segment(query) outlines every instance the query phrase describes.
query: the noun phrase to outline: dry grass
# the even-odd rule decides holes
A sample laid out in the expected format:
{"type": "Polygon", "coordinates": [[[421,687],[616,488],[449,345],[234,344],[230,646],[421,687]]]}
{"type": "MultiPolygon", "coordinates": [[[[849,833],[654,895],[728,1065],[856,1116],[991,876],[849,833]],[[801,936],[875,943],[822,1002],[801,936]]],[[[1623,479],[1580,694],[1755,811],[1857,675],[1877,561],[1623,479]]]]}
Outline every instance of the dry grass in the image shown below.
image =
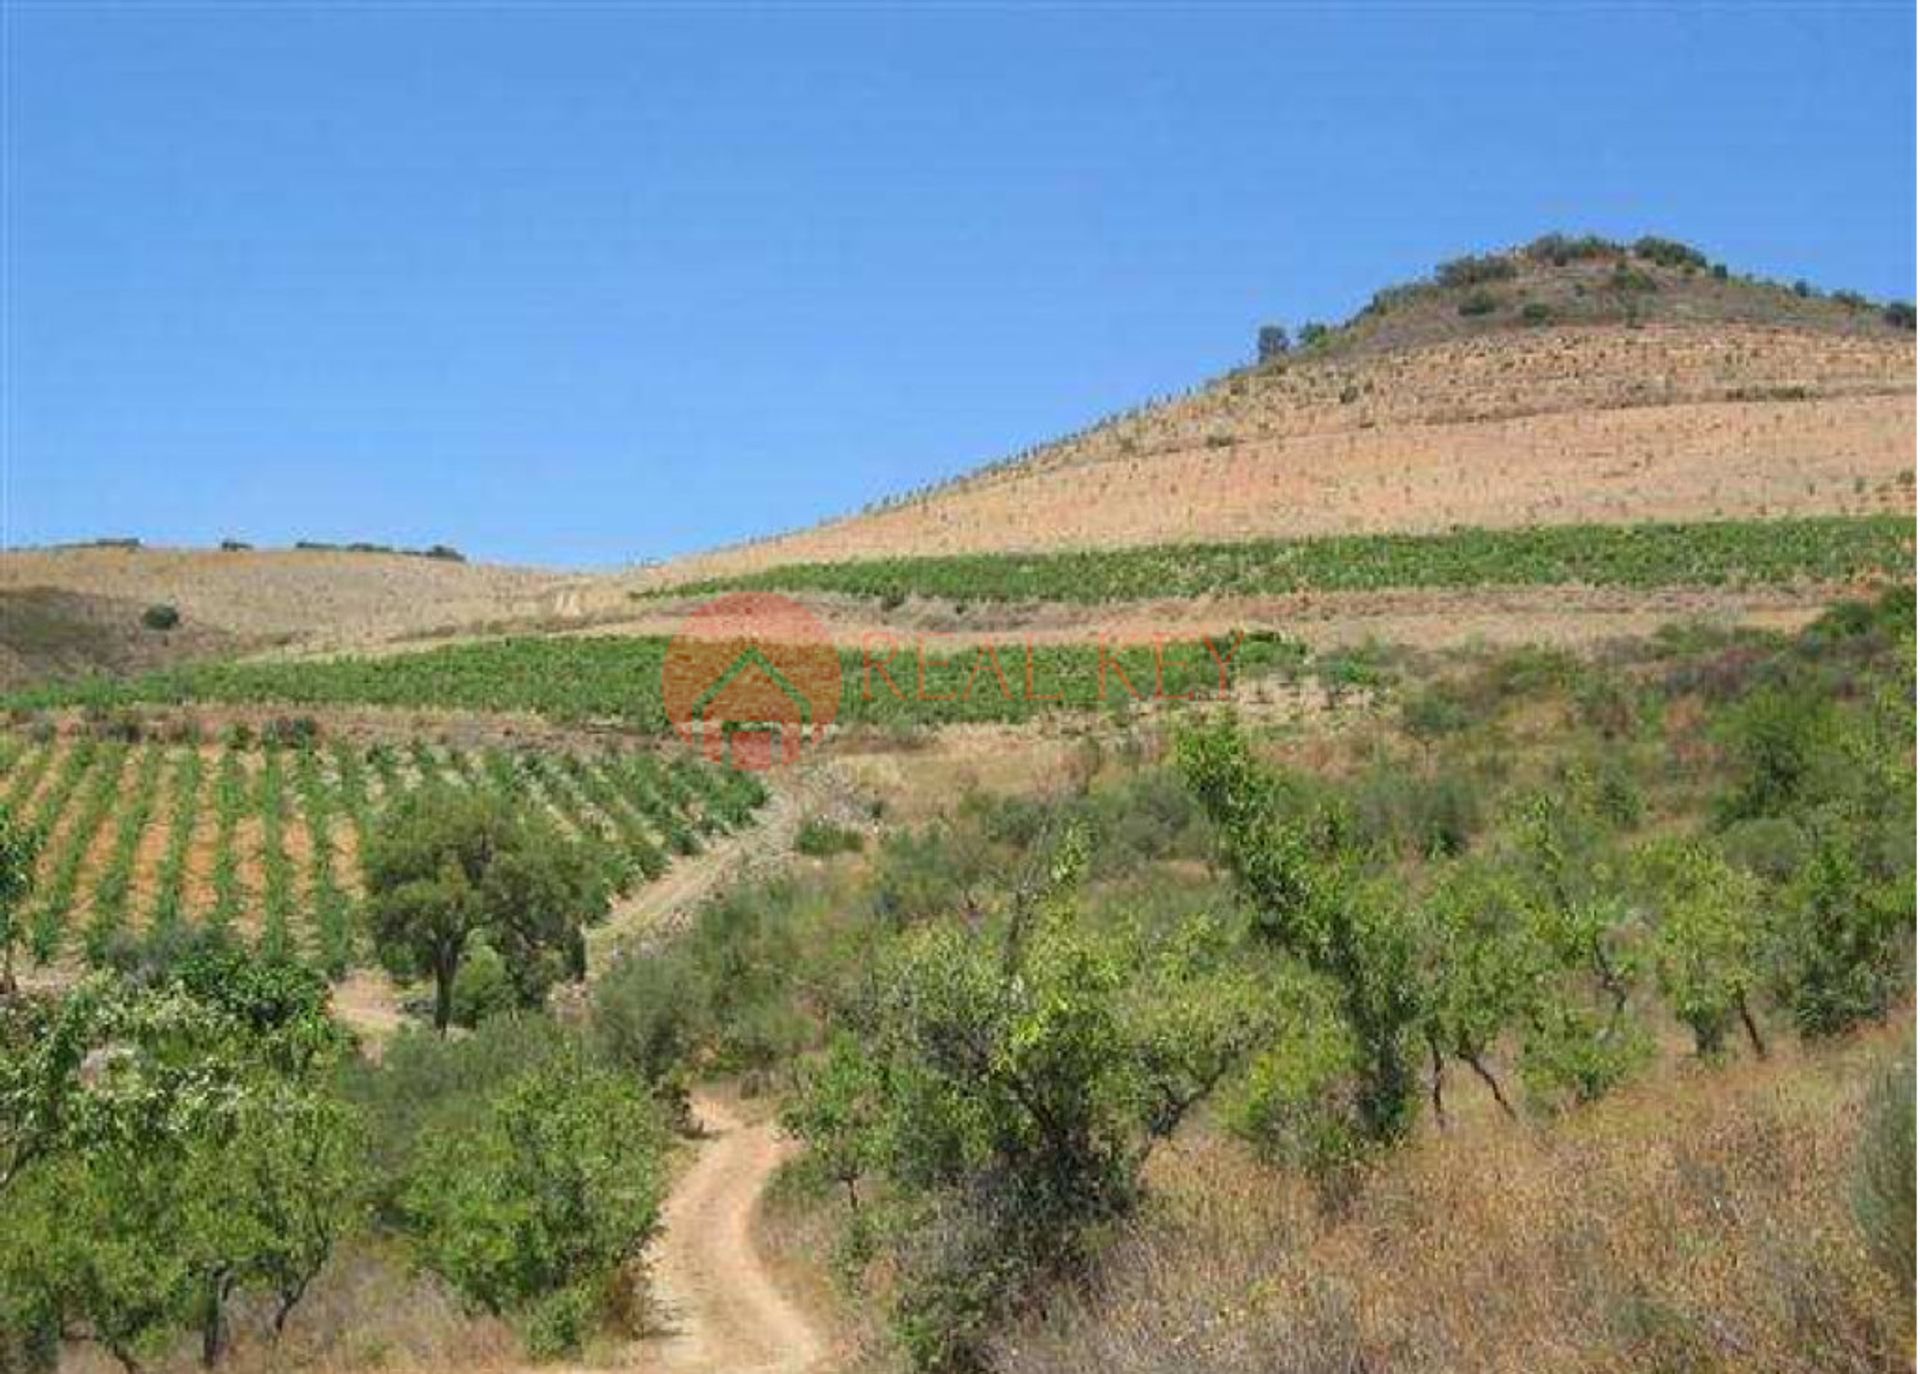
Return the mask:
{"type": "MultiPolygon", "coordinates": [[[[277,1341],[273,1338],[268,1305],[248,1302],[233,1314],[233,1344],[218,1367],[227,1374],[261,1374],[265,1371],[297,1370],[323,1374],[351,1370],[418,1371],[505,1371],[524,1366],[518,1338],[504,1322],[470,1314],[444,1286],[428,1275],[413,1272],[395,1248],[368,1243],[347,1250],[324,1269],[277,1341]]],[[[76,1344],[65,1349],[60,1368],[68,1374],[119,1374],[120,1366],[95,1347],[76,1344]]],[[[199,1370],[197,1342],[184,1338],[169,1356],[142,1367],[160,1371],[199,1370]]]]}
{"type": "Polygon", "coordinates": [[[1847,1189],[1870,1071],[1905,1032],[1879,1034],[1818,1055],[1714,1071],[1690,1065],[1582,1114],[1548,1126],[1509,1128],[1491,1122],[1423,1141],[1382,1167],[1339,1215],[1330,1215],[1304,1183],[1264,1173],[1220,1141],[1199,1141],[1162,1161],[1157,1204],[1122,1235],[1087,1293],[1062,1298],[1004,1341],[996,1363],[1005,1374],[1234,1374],[1347,1370],[1625,1371],[1888,1370],[1912,1367],[1912,1299],[1871,1265],[1848,1210],[1847,1189]]]}
{"type": "Polygon", "coordinates": [[[176,549],[74,548],[0,553],[0,593],[52,587],[119,607],[135,618],[147,604],[170,603],[182,613],[180,637],[212,632],[243,645],[292,644],[346,647],[507,617],[548,613],[564,608],[573,579],[541,570],[463,563],[399,555],[302,550],[225,552],[176,549]]]}

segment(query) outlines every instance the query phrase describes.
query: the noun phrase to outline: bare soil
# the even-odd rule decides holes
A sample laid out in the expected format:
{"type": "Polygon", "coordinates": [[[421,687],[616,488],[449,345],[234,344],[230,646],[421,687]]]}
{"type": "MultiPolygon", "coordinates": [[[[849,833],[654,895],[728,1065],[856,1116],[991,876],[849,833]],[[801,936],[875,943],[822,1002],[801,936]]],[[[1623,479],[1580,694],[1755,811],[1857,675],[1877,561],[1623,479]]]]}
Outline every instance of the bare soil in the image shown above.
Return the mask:
{"type": "Polygon", "coordinates": [[[768,1120],[748,1121],[740,1108],[711,1095],[698,1095],[693,1107],[707,1137],[695,1162],[678,1183],[666,1208],[664,1232],[654,1257],[653,1283],[665,1330],[643,1343],[637,1366],[680,1374],[805,1374],[820,1367],[828,1343],[803,1312],[776,1283],[755,1245],[751,1221],[770,1177],[793,1148],[768,1120]]]}
{"type": "MultiPolygon", "coordinates": [[[[1862,512],[1911,509],[1915,425],[1913,340],[1737,325],[1555,329],[1459,339],[1407,351],[1291,364],[1225,377],[1181,398],[1125,416],[907,503],[630,574],[636,589],[805,561],[1375,532],[1862,512]]],[[[592,586],[575,602],[583,612],[607,608],[606,585],[592,586]]]]}

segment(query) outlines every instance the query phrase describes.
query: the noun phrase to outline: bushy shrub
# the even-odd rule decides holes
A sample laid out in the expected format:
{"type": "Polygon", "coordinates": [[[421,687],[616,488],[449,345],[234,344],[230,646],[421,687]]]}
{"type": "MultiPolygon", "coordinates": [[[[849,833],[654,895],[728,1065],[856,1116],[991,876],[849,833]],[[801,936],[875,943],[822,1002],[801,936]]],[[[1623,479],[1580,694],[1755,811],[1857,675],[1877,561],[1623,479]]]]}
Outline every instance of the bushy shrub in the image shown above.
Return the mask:
{"type": "Polygon", "coordinates": [[[1607,284],[1611,290],[1622,295],[1656,293],[1660,288],[1659,281],[1650,274],[1628,267],[1624,262],[1619,264],[1609,278],[1607,284]]]}
{"type": "Polygon", "coordinates": [[[294,749],[311,747],[318,739],[320,734],[318,721],[312,715],[288,716],[274,716],[262,727],[259,737],[263,744],[294,749]]]}
{"type": "Polygon", "coordinates": [[[1441,263],[1434,271],[1435,282],[1444,287],[1466,287],[1513,279],[1517,274],[1517,266],[1509,256],[1489,254],[1464,256],[1441,263]]]}
{"type": "Polygon", "coordinates": [[[1530,258],[1551,263],[1556,266],[1564,266],[1571,262],[1588,259],[1620,256],[1625,250],[1619,243],[1591,234],[1575,237],[1559,233],[1550,233],[1535,240],[1523,250],[1530,258]]]}
{"type": "Polygon", "coordinates": [[[1836,758],[1836,722],[1831,704],[1809,691],[1770,686],[1761,688],[1721,718],[1717,729],[1734,776],[1731,787],[1718,805],[1722,822],[1789,814],[1812,802],[1828,783],[1836,758]]]}
{"type": "Polygon", "coordinates": [[[1703,269],[1709,264],[1705,254],[1683,242],[1652,236],[1644,236],[1633,243],[1633,253],[1640,258],[1671,268],[1688,269],[1703,269]]]}
{"type": "Polygon", "coordinates": [[[799,827],[795,839],[796,852],[812,857],[829,857],[844,853],[858,852],[864,845],[864,838],[858,831],[810,818],[799,827]]]}
{"type": "Polygon", "coordinates": [[[1819,822],[1809,861],[1780,894],[1774,934],[1773,969],[1774,991],[1803,1037],[1818,1038],[1842,1033],[1866,1021],[1881,1019],[1903,990],[1910,959],[1914,911],[1912,879],[1877,880],[1866,868],[1856,835],[1830,817],[1819,822]]]}
{"type": "Polygon", "coordinates": [[[476,939],[470,946],[454,980],[452,1024],[472,1028],[491,1017],[516,1010],[521,1003],[504,960],[484,939],[476,939]]]}
{"type": "Polygon", "coordinates": [[[657,1229],[665,1181],[665,1133],[656,1107],[629,1082],[569,1051],[509,1081],[487,1098],[472,1129],[455,1136],[435,1135],[420,1143],[401,1196],[403,1216],[421,1260],[472,1304],[497,1315],[526,1314],[535,1353],[554,1354],[575,1350],[605,1307],[611,1283],[628,1266],[637,1262],[657,1229]]]}
{"type": "Polygon", "coordinates": [[[1501,302],[1499,297],[1492,292],[1481,290],[1474,290],[1462,299],[1457,308],[1460,316],[1473,317],[1493,314],[1500,308],[1501,302]]]}
{"type": "Polygon", "coordinates": [[[1912,332],[1916,327],[1916,310],[1913,303],[1905,301],[1892,301],[1885,306],[1882,313],[1883,320],[1890,326],[1912,332]]]}
{"type": "Polygon", "coordinates": [[[156,631],[168,631],[180,625],[181,617],[179,610],[171,604],[157,603],[146,607],[141,616],[142,624],[148,629],[156,631]]]}
{"type": "Polygon", "coordinates": [[[633,1074],[663,1104],[676,1128],[690,1124],[688,1085],[692,1061],[704,1024],[704,990],[691,960],[679,949],[625,953],[595,982],[592,1025],[595,1039],[606,1059],[633,1074]]]}

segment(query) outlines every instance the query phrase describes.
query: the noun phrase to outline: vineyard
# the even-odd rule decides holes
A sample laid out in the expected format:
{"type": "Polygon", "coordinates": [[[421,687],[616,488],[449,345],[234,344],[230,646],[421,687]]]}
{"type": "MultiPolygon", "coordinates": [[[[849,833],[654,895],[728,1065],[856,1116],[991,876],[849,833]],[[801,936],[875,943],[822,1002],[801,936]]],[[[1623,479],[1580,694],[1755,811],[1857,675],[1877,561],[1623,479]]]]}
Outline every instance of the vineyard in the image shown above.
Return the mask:
{"type": "MultiPolygon", "coordinates": [[[[71,706],[105,709],[143,704],[274,703],[291,706],[370,706],[534,713],[558,720],[614,719],[641,731],[663,733],[668,725],[660,694],[668,640],[648,637],[519,637],[383,657],[199,664],[128,680],[93,679],[42,686],[0,699],[0,704],[22,710],[71,706]]],[[[1237,641],[1187,641],[1162,648],[1061,645],[1022,647],[842,651],[841,722],[886,726],[1026,720],[1051,710],[1092,709],[1155,695],[1191,695],[1217,690],[1224,657],[1235,681],[1303,665],[1302,647],[1273,635],[1251,635],[1237,641]]]]}
{"type": "Polygon", "coordinates": [[[1803,581],[1826,583],[1904,576],[1912,562],[1913,522],[1902,515],[1668,524],[1543,526],[1519,529],[1465,529],[1430,535],[1392,534],[1158,546],[1031,554],[983,554],[796,564],[657,590],[652,596],[701,595],[740,589],[841,593],[897,602],[911,596],[964,601],[1096,603],[1163,598],[1277,595],[1301,592],[1514,586],[1631,587],[1774,585],[1803,581]]]}
{"type": "Polygon", "coordinates": [[[235,736],[219,745],[79,737],[35,739],[0,734],[0,803],[43,836],[35,896],[24,917],[26,951],[39,963],[82,957],[94,966],[111,962],[134,942],[196,928],[231,930],[267,953],[299,955],[338,975],[367,958],[356,915],[360,884],[359,856],[384,807],[423,784],[489,789],[535,809],[587,844],[620,890],[660,876],[674,856],[696,853],[708,836],[746,824],[766,795],[751,775],[637,751],[596,754],[457,748],[426,744],[360,746],[301,735],[291,741],[235,736]]]}

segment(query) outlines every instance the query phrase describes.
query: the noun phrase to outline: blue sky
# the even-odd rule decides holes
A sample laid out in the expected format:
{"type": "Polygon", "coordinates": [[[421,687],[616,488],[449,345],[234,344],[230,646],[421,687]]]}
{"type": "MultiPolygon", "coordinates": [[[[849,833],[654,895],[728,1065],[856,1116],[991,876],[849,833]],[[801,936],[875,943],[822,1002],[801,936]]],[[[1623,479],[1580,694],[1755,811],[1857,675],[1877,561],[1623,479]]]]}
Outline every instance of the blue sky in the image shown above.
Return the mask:
{"type": "Polygon", "coordinates": [[[5,36],[7,537],[19,544],[128,533],[159,543],[317,539],[454,544],[487,559],[607,565],[793,527],[991,459],[1240,362],[1259,322],[1344,317],[1380,285],[1422,274],[1436,259],[1557,229],[1681,236],[1744,270],[1911,298],[1915,268],[1914,11],[1890,8],[1597,7],[837,7],[42,5],[9,0],[5,36]]]}

